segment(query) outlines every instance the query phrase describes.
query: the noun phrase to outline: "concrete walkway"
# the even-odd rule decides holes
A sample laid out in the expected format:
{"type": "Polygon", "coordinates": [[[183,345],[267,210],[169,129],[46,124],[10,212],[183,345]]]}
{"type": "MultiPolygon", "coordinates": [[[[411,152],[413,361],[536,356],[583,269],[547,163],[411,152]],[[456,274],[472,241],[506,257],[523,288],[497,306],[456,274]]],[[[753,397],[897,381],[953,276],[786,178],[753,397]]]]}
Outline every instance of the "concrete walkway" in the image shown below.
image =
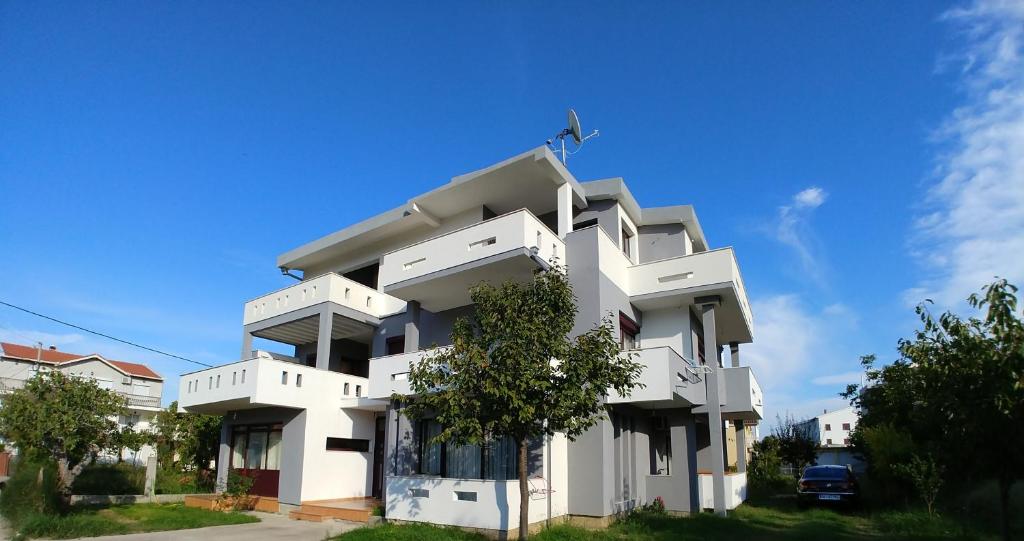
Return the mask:
{"type": "Polygon", "coordinates": [[[112,541],[257,541],[263,540],[288,541],[320,541],[365,526],[362,524],[340,521],[318,523],[292,520],[282,515],[268,513],[252,512],[251,514],[260,518],[261,522],[255,523],[169,531],[86,538],[81,539],[112,541]]]}

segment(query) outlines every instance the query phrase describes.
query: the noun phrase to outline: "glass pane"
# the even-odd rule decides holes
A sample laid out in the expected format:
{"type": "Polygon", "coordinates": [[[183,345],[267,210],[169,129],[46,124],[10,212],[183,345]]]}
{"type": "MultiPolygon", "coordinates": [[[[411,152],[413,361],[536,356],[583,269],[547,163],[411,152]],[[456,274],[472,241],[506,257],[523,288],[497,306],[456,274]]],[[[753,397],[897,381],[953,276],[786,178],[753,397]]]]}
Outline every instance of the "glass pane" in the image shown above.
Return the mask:
{"type": "Polygon", "coordinates": [[[250,432],[246,457],[246,467],[250,469],[265,469],[265,452],[267,445],[267,432],[250,432]]]}
{"type": "Polygon", "coordinates": [[[505,437],[489,442],[488,447],[487,473],[486,478],[496,480],[504,480],[515,479],[517,476],[517,447],[514,441],[508,437],[505,437]]]}
{"type": "Polygon", "coordinates": [[[232,449],[232,460],[231,465],[235,468],[245,468],[244,460],[245,438],[245,433],[236,433],[234,436],[234,441],[232,449]]]}
{"type": "Polygon", "coordinates": [[[269,433],[266,469],[271,470],[280,470],[280,459],[282,443],[282,433],[277,431],[269,433]]]}
{"type": "Polygon", "coordinates": [[[421,473],[431,475],[441,475],[441,443],[430,443],[432,439],[441,433],[441,426],[437,423],[433,421],[424,421],[421,430],[421,450],[420,465],[421,473]]]}
{"type": "Polygon", "coordinates": [[[469,445],[459,446],[449,445],[446,460],[447,470],[445,477],[467,479],[477,479],[481,478],[481,449],[479,445],[469,445]]]}

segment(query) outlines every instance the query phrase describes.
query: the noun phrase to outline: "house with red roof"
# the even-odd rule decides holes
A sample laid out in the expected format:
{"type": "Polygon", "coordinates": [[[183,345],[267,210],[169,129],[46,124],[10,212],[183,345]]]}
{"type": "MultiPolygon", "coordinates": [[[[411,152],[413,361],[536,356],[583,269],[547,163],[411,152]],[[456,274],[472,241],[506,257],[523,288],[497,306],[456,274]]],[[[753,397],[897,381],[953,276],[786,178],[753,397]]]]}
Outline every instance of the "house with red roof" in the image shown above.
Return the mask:
{"type": "MultiPolygon", "coordinates": [[[[125,398],[126,408],[117,420],[120,427],[129,426],[139,431],[148,431],[156,414],[161,408],[163,378],[150,368],[142,364],[109,359],[98,353],[80,354],[61,351],[54,346],[44,347],[0,342],[0,401],[7,393],[24,386],[25,382],[41,371],[55,370],[92,380],[100,387],[116,393],[125,398]]],[[[146,446],[135,456],[126,450],[124,458],[144,463],[154,450],[146,446]]]]}

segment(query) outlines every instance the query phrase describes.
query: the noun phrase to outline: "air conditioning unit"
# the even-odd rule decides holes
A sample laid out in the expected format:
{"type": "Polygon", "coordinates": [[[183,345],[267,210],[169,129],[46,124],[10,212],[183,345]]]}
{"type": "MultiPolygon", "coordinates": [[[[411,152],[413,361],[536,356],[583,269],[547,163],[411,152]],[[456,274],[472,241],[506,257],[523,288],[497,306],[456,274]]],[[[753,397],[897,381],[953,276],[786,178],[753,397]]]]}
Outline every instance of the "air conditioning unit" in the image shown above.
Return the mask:
{"type": "Polygon", "coordinates": [[[122,379],[122,384],[126,385],[130,385],[132,382],[132,381],[131,377],[127,376],[124,376],[122,379]]]}

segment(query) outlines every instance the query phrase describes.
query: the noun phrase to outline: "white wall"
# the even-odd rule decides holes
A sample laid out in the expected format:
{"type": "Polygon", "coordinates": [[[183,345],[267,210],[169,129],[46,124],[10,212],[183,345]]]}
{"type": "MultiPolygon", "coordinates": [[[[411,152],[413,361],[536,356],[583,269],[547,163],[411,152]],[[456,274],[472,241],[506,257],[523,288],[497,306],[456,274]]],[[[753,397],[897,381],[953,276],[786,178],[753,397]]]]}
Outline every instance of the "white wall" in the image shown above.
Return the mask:
{"type": "Polygon", "coordinates": [[[817,416],[819,437],[819,445],[823,447],[834,446],[845,446],[844,440],[850,437],[851,432],[855,429],[858,418],[855,410],[851,407],[847,407],[817,416]],[[849,424],[849,429],[844,431],[843,427],[844,423],[849,424]]]}
{"type": "MultiPolygon", "coordinates": [[[[731,510],[735,508],[745,501],[747,496],[747,481],[745,473],[725,474],[725,492],[726,508],[731,510]]],[[[699,499],[701,503],[701,508],[706,509],[714,509],[713,485],[712,474],[698,474],[699,483],[698,485],[699,499]]]]}
{"type": "MultiPolygon", "coordinates": [[[[386,514],[391,519],[494,530],[507,530],[517,528],[519,521],[520,498],[518,480],[507,481],[452,479],[422,476],[388,476],[386,480],[386,514]],[[476,493],[476,501],[463,501],[456,498],[455,491],[476,493]],[[427,490],[430,494],[419,497],[411,495],[413,489],[427,490]]],[[[551,518],[568,514],[568,498],[567,439],[560,433],[551,439],[551,483],[545,477],[529,478],[530,496],[528,521],[532,524],[548,519],[548,498],[551,497],[551,518]]],[[[544,451],[544,476],[548,473],[548,451],[544,451]]]]}
{"type": "Polygon", "coordinates": [[[308,409],[305,436],[301,496],[301,501],[310,501],[339,498],[363,497],[370,495],[372,478],[372,453],[375,428],[374,413],[365,411],[326,406],[308,409]],[[325,449],[327,437],[365,439],[369,441],[368,452],[340,451],[329,451],[325,449]]]}

